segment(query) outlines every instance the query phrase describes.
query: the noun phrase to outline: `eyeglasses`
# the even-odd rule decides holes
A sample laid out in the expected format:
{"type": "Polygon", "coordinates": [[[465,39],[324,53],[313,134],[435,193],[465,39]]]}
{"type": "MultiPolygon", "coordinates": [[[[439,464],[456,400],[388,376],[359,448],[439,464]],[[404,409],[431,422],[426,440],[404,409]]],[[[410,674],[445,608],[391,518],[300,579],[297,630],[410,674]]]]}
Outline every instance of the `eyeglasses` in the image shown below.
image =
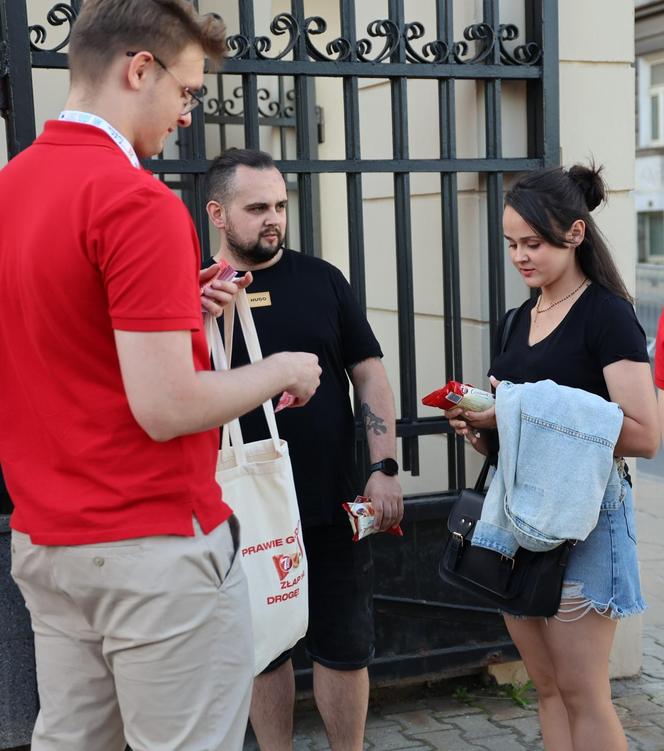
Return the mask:
{"type": "MultiPolygon", "coordinates": [[[[202,90],[194,91],[189,87],[185,86],[159,58],[152,53],[150,53],[156,63],[174,79],[181,88],[186,101],[183,109],[180,115],[185,115],[190,113],[198,106],[203,104],[202,90]]],[[[133,57],[139,53],[135,51],[129,51],[125,54],[129,57],[133,57]]]]}

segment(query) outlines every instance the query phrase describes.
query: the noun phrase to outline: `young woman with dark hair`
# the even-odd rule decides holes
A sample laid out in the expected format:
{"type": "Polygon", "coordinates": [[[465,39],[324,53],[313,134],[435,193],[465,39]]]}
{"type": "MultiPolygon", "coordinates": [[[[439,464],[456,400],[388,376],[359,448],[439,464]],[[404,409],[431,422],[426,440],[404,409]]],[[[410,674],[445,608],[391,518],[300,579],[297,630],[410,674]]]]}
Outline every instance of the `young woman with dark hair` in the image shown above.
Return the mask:
{"type": "MultiPolygon", "coordinates": [[[[506,195],[503,224],[512,262],[529,288],[540,292],[521,306],[515,315],[505,349],[491,362],[492,384],[505,380],[518,383],[546,380],[594,393],[619,404],[625,417],[615,450],[617,466],[623,485],[620,502],[601,509],[597,525],[585,541],[578,542],[569,555],[559,612],[551,619],[505,616],[506,624],[537,690],[542,731],[546,751],[627,751],[626,739],[611,701],[608,666],[617,620],[644,611],[640,590],[631,483],[622,455],[653,457],[659,446],[657,410],[644,333],[635,315],[632,301],[590,212],[605,199],[605,187],[598,168],[576,165],[569,169],[555,168],[528,174],[517,181],[506,195]]],[[[446,412],[452,427],[479,451],[487,454],[496,424],[494,408],[480,413],[446,412]]]]}

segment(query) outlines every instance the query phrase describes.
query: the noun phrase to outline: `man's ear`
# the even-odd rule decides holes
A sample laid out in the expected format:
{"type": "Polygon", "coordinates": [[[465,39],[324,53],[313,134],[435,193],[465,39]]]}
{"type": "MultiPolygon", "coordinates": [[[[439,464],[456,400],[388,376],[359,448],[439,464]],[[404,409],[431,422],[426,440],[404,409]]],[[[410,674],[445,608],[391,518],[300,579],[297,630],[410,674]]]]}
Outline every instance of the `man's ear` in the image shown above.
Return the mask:
{"type": "Polygon", "coordinates": [[[129,87],[134,90],[140,89],[144,79],[154,58],[151,53],[144,51],[140,51],[128,58],[129,63],[126,70],[126,77],[129,87]]]}
{"type": "Polygon", "coordinates": [[[226,223],[225,209],[220,203],[214,200],[210,200],[206,205],[206,210],[213,225],[218,229],[225,229],[226,223]]]}

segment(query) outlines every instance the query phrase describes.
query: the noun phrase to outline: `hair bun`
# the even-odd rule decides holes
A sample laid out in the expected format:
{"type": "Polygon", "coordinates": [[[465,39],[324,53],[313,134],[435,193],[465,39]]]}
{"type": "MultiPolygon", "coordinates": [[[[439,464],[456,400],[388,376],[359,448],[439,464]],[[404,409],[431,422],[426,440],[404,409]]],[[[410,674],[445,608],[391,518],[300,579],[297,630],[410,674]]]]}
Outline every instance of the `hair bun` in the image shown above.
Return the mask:
{"type": "Polygon", "coordinates": [[[567,172],[569,178],[576,183],[582,192],[589,211],[593,211],[596,207],[606,199],[606,186],[601,175],[603,167],[601,166],[597,167],[593,164],[589,167],[577,164],[571,167],[567,172]]]}

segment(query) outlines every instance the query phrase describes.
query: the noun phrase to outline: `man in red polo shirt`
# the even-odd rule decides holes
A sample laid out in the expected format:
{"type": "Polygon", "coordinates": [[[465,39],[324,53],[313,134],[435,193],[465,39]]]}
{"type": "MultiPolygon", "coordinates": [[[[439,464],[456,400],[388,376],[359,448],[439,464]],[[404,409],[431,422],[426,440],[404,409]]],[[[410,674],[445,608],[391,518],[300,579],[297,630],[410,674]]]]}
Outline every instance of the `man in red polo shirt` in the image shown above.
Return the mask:
{"type": "Polygon", "coordinates": [[[35,639],[41,710],[33,736],[32,751],[123,751],[126,740],[135,751],[240,750],[249,704],[253,659],[245,580],[237,557],[238,527],[214,480],[219,425],[250,410],[285,389],[305,404],[317,387],[320,371],[314,354],[281,352],[255,365],[224,373],[211,372],[202,321],[198,274],[200,255],[194,227],[182,201],[140,167],[139,159],[161,152],[165,138],[179,126],[188,127],[203,79],[204,57],[219,60],[224,50],[224,29],[219,19],[198,16],[186,0],[87,0],[72,33],[70,47],[71,91],[60,120],[48,122],[41,137],[0,172],[0,301],[0,461],[15,508],[12,520],[12,572],[30,609],[35,639]]]}

